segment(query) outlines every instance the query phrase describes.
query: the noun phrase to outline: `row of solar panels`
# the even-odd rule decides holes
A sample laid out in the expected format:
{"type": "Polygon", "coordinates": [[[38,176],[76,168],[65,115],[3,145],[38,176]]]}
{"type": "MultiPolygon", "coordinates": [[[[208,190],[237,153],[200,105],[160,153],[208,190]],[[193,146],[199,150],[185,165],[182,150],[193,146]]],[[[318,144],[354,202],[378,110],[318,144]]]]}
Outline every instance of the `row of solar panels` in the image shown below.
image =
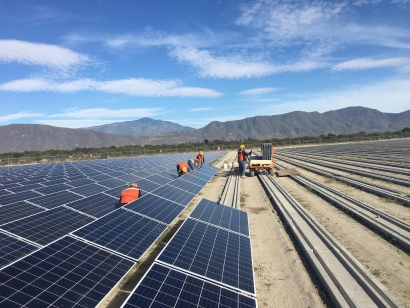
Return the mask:
{"type": "MultiPolygon", "coordinates": [[[[79,306],[90,307],[98,304],[134,263],[118,256],[119,253],[136,260],[152,245],[159,236],[191,200],[186,199],[178,203],[165,199],[159,194],[149,194],[122,208],[97,220],[74,232],[75,237],[81,237],[95,245],[86,244],[82,241],[69,236],[60,239],[5,268],[0,273],[0,303],[10,307],[23,305],[37,307],[54,305],[59,306],[79,306]],[[120,268],[112,267],[111,263],[113,259],[128,266],[120,268]],[[160,212],[158,204],[162,204],[164,207],[160,212]],[[81,254],[73,253],[80,250],[81,254]],[[85,231],[92,229],[92,233],[85,231]]],[[[216,172],[216,167],[205,166],[199,170],[177,180],[175,185],[185,188],[189,180],[198,184],[191,184],[199,187],[190,186],[186,188],[196,193],[183,192],[195,196],[199,191],[216,172]]],[[[54,221],[44,221],[44,225],[37,226],[33,225],[33,230],[40,230],[40,238],[48,238],[52,232],[46,227],[54,221]]],[[[21,253],[26,253],[39,248],[24,242],[18,241],[24,248],[18,249],[21,253]]],[[[78,220],[68,221],[66,216],[62,217],[55,215],[54,220],[60,219],[60,226],[70,226],[78,220]]],[[[6,251],[13,246],[14,250],[7,255],[14,255],[17,247],[13,244],[6,247],[6,251]]],[[[55,208],[74,212],[65,206],[55,208]]],[[[9,236],[7,240],[18,240],[9,236]]],[[[28,237],[32,234],[28,232],[24,235],[28,237]]],[[[169,185],[174,189],[180,188],[169,185]]],[[[34,215],[28,218],[33,220],[34,215]]],[[[46,211],[51,212],[56,209],[46,211]]]]}
{"type": "Polygon", "coordinates": [[[247,308],[256,307],[257,303],[255,299],[240,292],[245,292],[254,295],[255,291],[251,246],[249,235],[248,217],[246,213],[208,200],[202,199],[188,218],[179,229],[132,292],[122,307],[128,308],[137,307],[240,307],[247,308]]]}
{"type": "MultiPolygon", "coordinates": [[[[116,185],[118,187],[90,197],[72,200],[70,192],[64,191],[42,197],[41,202],[36,199],[39,204],[34,204],[33,199],[18,202],[0,207],[0,228],[3,232],[0,236],[0,268],[36,249],[42,245],[46,245],[55,240],[115,210],[118,203],[119,192],[125,187],[116,185]],[[20,238],[9,237],[5,232],[20,238]]],[[[188,188],[177,181],[163,177],[157,183],[149,181],[157,188],[155,194],[173,200],[180,207],[186,205],[209,180],[209,176],[205,179],[197,177],[196,185],[190,188],[191,193],[179,190],[188,188]],[[165,186],[165,191],[158,189],[167,182],[172,185],[165,186]],[[182,193],[177,196],[176,191],[182,193]]],[[[219,156],[224,153],[209,153],[210,158],[219,156]]],[[[152,200],[153,195],[150,200],[163,204],[163,199],[152,200]]],[[[145,184],[138,181],[141,188],[145,191],[145,184]]],[[[151,203],[139,199],[146,206],[151,203]]],[[[30,192],[25,192],[26,198],[30,198],[30,192]]],[[[205,173],[206,165],[200,172],[205,173]]],[[[126,162],[132,159],[116,161],[126,162]]],[[[156,157],[158,161],[164,157],[156,157]]],[[[107,161],[99,161],[102,165],[107,161]]],[[[174,165],[174,177],[176,174],[174,165]]]]}

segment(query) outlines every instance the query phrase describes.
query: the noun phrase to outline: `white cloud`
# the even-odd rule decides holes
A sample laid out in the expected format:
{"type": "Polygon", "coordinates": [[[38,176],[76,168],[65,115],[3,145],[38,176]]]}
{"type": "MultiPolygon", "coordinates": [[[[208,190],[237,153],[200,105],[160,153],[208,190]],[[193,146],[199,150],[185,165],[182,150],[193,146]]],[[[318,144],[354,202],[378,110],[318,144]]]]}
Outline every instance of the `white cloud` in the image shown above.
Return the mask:
{"type": "Polygon", "coordinates": [[[215,108],[209,107],[200,107],[198,108],[193,108],[188,111],[196,112],[205,111],[213,110],[215,108]]]}
{"type": "Polygon", "coordinates": [[[88,56],[74,52],[68,49],[53,45],[34,43],[24,41],[12,40],[0,40],[0,62],[15,62],[27,65],[34,65],[57,69],[68,69],[77,66],[86,64],[90,62],[90,60],[88,56]]]}
{"type": "Polygon", "coordinates": [[[11,114],[3,116],[0,116],[0,123],[23,118],[41,117],[45,115],[41,113],[19,112],[17,113],[11,114]]]}
{"type": "Polygon", "coordinates": [[[370,69],[374,68],[391,67],[395,67],[403,70],[407,70],[410,66],[410,58],[406,58],[402,57],[403,58],[393,58],[381,59],[361,58],[348,61],[340,63],[334,66],[332,70],[336,71],[349,70],[370,69]]]}
{"type": "Polygon", "coordinates": [[[379,82],[361,86],[350,87],[343,90],[322,92],[323,93],[299,95],[303,98],[287,99],[282,99],[276,103],[270,104],[272,114],[279,114],[298,110],[301,111],[314,111],[323,112],[353,106],[361,106],[376,109],[383,112],[402,112],[410,109],[410,79],[403,79],[401,80],[394,80],[379,82]]]}
{"type": "Polygon", "coordinates": [[[281,72],[291,71],[295,72],[302,71],[308,71],[327,66],[325,64],[313,61],[302,61],[294,63],[277,65],[255,58],[250,58],[248,59],[241,55],[222,56],[218,57],[211,55],[209,51],[205,50],[199,50],[195,48],[176,47],[169,53],[174,57],[181,62],[187,63],[198,69],[200,76],[204,77],[223,78],[231,79],[244,78],[259,77],[281,72]]]}
{"type": "Polygon", "coordinates": [[[257,88],[244,91],[240,92],[239,93],[239,94],[249,96],[257,96],[270,93],[278,90],[278,88],[274,88],[268,87],[270,88],[257,88]]]}
{"type": "Polygon", "coordinates": [[[67,128],[82,128],[107,124],[124,121],[123,119],[119,120],[96,120],[82,119],[80,120],[76,119],[54,120],[42,119],[44,120],[39,120],[35,121],[36,123],[41,124],[67,128]]]}
{"type": "Polygon", "coordinates": [[[183,87],[181,81],[177,80],[164,80],[138,79],[134,78],[108,81],[98,81],[91,79],[84,79],[72,81],[60,82],[40,78],[38,79],[23,79],[8,82],[0,85],[0,91],[24,92],[47,91],[59,92],[66,93],[82,91],[99,91],[107,93],[122,94],[133,96],[144,96],[149,97],[164,96],[193,97],[217,97],[223,94],[212,89],[189,87],[183,87]]]}
{"type": "Polygon", "coordinates": [[[120,109],[116,110],[104,108],[92,108],[88,109],[70,109],[66,110],[62,113],[58,114],[53,114],[48,117],[52,118],[56,117],[75,118],[99,119],[104,118],[135,118],[148,117],[160,114],[164,112],[163,108],[142,108],[124,109],[120,109]]]}

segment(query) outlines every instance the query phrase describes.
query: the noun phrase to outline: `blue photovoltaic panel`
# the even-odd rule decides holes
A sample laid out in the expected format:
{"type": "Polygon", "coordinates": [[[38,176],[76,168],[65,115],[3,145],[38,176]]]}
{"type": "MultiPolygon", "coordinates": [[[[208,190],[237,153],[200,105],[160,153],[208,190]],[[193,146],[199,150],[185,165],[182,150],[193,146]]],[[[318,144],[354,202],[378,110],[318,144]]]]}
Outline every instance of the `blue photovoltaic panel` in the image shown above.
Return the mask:
{"type": "Polygon", "coordinates": [[[157,259],[159,261],[189,271],[193,273],[255,295],[251,247],[250,238],[201,222],[191,219],[187,219],[164,249],[157,259]]]}
{"type": "Polygon", "coordinates": [[[0,271],[1,288],[0,295],[0,307],[96,307],[134,265],[136,263],[98,248],[67,236],[7,267],[0,271]]]}
{"type": "Polygon", "coordinates": [[[94,219],[64,207],[58,207],[20,220],[3,225],[0,228],[11,233],[34,242],[41,245],[46,245],[55,240],[95,220],[94,219]]]}
{"type": "Polygon", "coordinates": [[[198,204],[190,215],[190,217],[224,228],[249,236],[248,216],[247,213],[224,205],[218,204],[215,202],[206,199],[202,199],[198,204]]]}
{"type": "Polygon", "coordinates": [[[180,204],[184,206],[188,205],[189,203],[196,195],[169,185],[164,185],[151,193],[161,197],[180,204]]]}
{"type": "Polygon", "coordinates": [[[160,174],[161,176],[166,178],[170,180],[174,180],[174,179],[178,178],[177,171],[176,173],[176,169],[174,166],[172,169],[168,169],[161,172],[160,174]]]}
{"type": "Polygon", "coordinates": [[[51,194],[62,191],[70,189],[74,187],[68,185],[64,183],[61,183],[50,186],[46,183],[43,184],[47,186],[46,187],[35,189],[35,191],[45,195],[51,194]]]}
{"type": "Polygon", "coordinates": [[[21,192],[11,195],[2,196],[0,199],[0,203],[1,205],[5,205],[22,201],[32,198],[37,197],[42,195],[38,193],[33,191],[24,191],[26,192],[21,192]]]}
{"type": "Polygon", "coordinates": [[[66,206],[73,208],[77,210],[93,216],[99,218],[115,210],[119,203],[118,199],[108,195],[102,194],[98,194],[93,196],[89,197],[67,204],[66,206]]]}
{"type": "Polygon", "coordinates": [[[152,175],[148,177],[146,177],[146,179],[151,181],[160,185],[162,185],[166,184],[170,182],[170,180],[166,178],[156,174],[154,175],[152,175]]]}
{"type": "Polygon", "coordinates": [[[104,191],[103,192],[103,193],[111,196],[115,198],[118,198],[119,201],[120,195],[122,190],[130,186],[128,186],[128,185],[124,187],[119,187],[104,191]]]}
{"type": "Polygon", "coordinates": [[[169,183],[169,185],[179,188],[183,190],[191,193],[195,195],[199,193],[202,190],[203,186],[201,186],[194,184],[187,179],[177,179],[169,183]]]}
{"type": "Polygon", "coordinates": [[[160,308],[173,307],[204,307],[227,308],[257,308],[256,300],[252,298],[206,281],[156,263],[155,262],[142,280],[133,291],[127,300],[123,307],[126,308],[156,307],[160,308]]]}
{"type": "Polygon", "coordinates": [[[9,191],[4,189],[0,189],[0,197],[3,196],[10,195],[13,194],[9,191]]]}
{"type": "Polygon", "coordinates": [[[167,226],[121,208],[72,233],[74,235],[127,256],[136,260],[138,260],[145,252],[157,239],[167,227],[167,226]]]}
{"type": "Polygon", "coordinates": [[[42,185],[37,183],[33,183],[31,184],[25,184],[21,187],[15,188],[9,188],[8,190],[14,193],[17,193],[30,190],[34,190],[36,189],[46,187],[42,185]]]}
{"type": "Polygon", "coordinates": [[[138,170],[134,172],[133,173],[142,178],[144,178],[148,176],[153,174],[153,172],[151,172],[141,169],[138,170]]]}
{"type": "Polygon", "coordinates": [[[35,214],[45,211],[44,210],[36,206],[29,204],[24,201],[20,201],[22,202],[19,202],[3,206],[0,206],[0,225],[2,225],[13,221],[22,218],[35,214]]]}
{"type": "Polygon", "coordinates": [[[81,178],[75,180],[70,178],[70,182],[68,182],[68,184],[74,187],[80,187],[86,185],[95,183],[95,181],[88,179],[83,176],[79,177],[81,178]]]}
{"type": "Polygon", "coordinates": [[[105,174],[100,173],[98,174],[92,175],[90,176],[89,174],[89,178],[94,181],[95,181],[99,184],[102,184],[99,182],[107,180],[107,177],[109,177],[105,174]]]}
{"type": "Polygon", "coordinates": [[[114,178],[108,178],[110,179],[101,180],[103,181],[98,181],[98,184],[102,185],[110,189],[122,186],[125,188],[127,187],[127,182],[114,178]]]}
{"type": "Polygon", "coordinates": [[[68,203],[84,198],[84,197],[68,191],[63,191],[59,192],[56,192],[56,193],[38,197],[29,199],[28,201],[30,202],[46,208],[51,209],[67,203],[68,203]]]}
{"type": "Polygon", "coordinates": [[[94,184],[90,184],[75,188],[70,189],[70,191],[81,195],[85,197],[87,197],[100,193],[105,190],[106,190],[106,187],[93,183],[94,184]]]}
{"type": "MultiPolygon", "coordinates": [[[[0,232],[0,269],[17,260],[40,248],[15,238],[6,234],[0,232]]],[[[0,290],[0,299],[2,294],[0,290]]]]}
{"type": "Polygon", "coordinates": [[[163,222],[169,225],[184,209],[184,207],[178,204],[151,194],[147,194],[141,198],[126,205],[125,208],[163,222]]]}
{"type": "Polygon", "coordinates": [[[140,179],[142,180],[138,180],[137,183],[139,187],[142,191],[142,193],[146,192],[150,192],[160,187],[162,184],[161,185],[145,179],[140,179]]]}
{"type": "Polygon", "coordinates": [[[140,180],[141,178],[141,177],[131,174],[127,174],[119,176],[116,177],[127,182],[128,183],[136,182],[140,180]]]}

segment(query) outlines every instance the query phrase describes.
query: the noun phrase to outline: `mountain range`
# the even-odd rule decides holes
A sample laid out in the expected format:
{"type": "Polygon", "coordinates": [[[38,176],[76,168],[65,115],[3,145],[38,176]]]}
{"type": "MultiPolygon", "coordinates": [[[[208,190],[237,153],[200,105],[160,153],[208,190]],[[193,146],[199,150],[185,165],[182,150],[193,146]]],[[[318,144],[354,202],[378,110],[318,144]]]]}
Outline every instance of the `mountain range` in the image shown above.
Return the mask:
{"type": "Polygon", "coordinates": [[[410,110],[399,113],[384,113],[377,110],[363,107],[349,107],[322,113],[316,112],[305,112],[297,111],[279,115],[250,117],[241,120],[222,122],[215,121],[199,129],[194,129],[170,122],[145,118],[139,120],[115,123],[101,126],[78,129],[61,128],[46,125],[28,124],[13,124],[0,127],[0,153],[33,150],[68,149],[92,147],[97,148],[111,146],[158,144],[176,144],[185,142],[202,142],[206,139],[227,141],[251,138],[263,140],[261,139],[307,136],[315,136],[331,133],[336,135],[341,134],[356,133],[361,131],[372,132],[396,131],[410,126],[410,110]],[[180,128],[176,131],[169,131],[175,128],[180,128]]]}

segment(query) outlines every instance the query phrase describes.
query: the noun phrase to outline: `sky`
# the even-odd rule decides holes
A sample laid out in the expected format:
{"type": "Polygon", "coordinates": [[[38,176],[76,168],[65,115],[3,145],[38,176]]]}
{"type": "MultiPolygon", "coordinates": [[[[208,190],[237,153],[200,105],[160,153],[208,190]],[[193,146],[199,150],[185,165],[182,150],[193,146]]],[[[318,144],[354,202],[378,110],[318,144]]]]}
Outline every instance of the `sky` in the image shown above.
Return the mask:
{"type": "Polygon", "coordinates": [[[62,127],[78,128],[139,119],[145,117],[171,121],[198,129],[213,121],[226,121],[261,115],[276,115],[294,111],[323,112],[353,106],[362,106],[392,113],[399,113],[410,109],[410,0],[350,0],[342,1],[310,0],[221,0],[217,1],[199,0],[69,0],[1,0],[0,8],[0,126],[16,123],[44,124],[62,127]]]}

